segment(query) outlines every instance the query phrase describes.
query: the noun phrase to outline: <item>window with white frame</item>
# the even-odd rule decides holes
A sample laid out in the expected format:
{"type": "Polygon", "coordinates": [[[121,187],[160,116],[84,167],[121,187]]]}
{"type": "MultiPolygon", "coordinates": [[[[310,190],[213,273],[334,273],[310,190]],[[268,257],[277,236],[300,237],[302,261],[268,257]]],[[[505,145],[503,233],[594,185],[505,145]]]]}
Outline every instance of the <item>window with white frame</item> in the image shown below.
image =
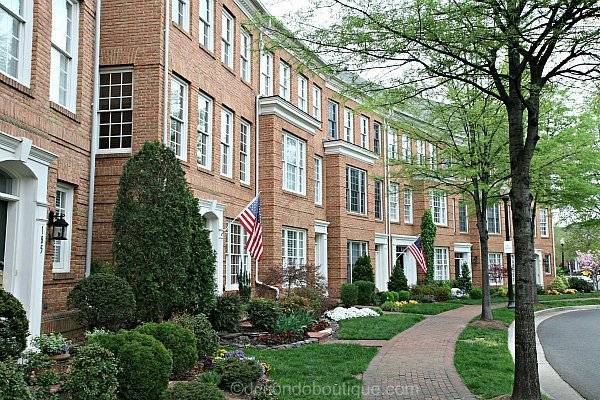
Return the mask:
{"type": "Polygon", "coordinates": [[[32,42],[33,6],[33,0],[0,0],[0,72],[16,80],[26,86],[29,86],[30,81],[32,42]]]}
{"type": "Polygon", "coordinates": [[[462,233],[468,233],[468,211],[467,204],[464,202],[460,202],[459,205],[459,232],[462,233]]]}
{"type": "Polygon", "coordinates": [[[305,112],[309,111],[308,110],[308,79],[301,75],[298,78],[298,108],[305,112]]]}
{"type": "Polygon", "coordinates": [[[344,108],[344,137],[347,142],[354,143],[354,133],[353,126],[354,128],[353,119],[353,114],[352,110],[348,108],[344,108]]]}
{"type": "Polygon", "coordinates": [[[221,175],[231,178],[232,177],[233,155],[233,114],[229,109],[221,108],[221,175]]]}
{"type": "Polygon", "coordinates": [[[536,209],[534,208],[532,208],[532,228],[533,236],[536,237],[537,235],[537,224],[536,209]]]}
{"type": "Polygon", "coordinates": [[[493,234],[501,234],[500,206],[498,203],[487,208],[487,225],[488,233],[493,234]]]}
{"type": "Polygon", "coordinates": [[[249,83],[251,82],[251,50],[252,42],[251,37],[248,32],[242,30],[240,40],[240,70],[241,78],[245,81],[249,83]]]}
{"type": "Polygon", "coordinates": [[[346,183],[347,205],[347,211],[360,214],[367,214],[366,203],[366,171],[354,167],[348,166],[346,168],[346,183]]]}
{"type": "Polygon", "coordinates": [[[375,187],[374,188],[374,203],[375,219],[378,220],[382,220],[383,218],[382,200],[383,194],[383,181],[377,179],[374,183],[375,187]]]}
{"type": "Polygon", "coordinates": [[[435,146],[431,143],[429,143],[429,153],[430,157],[429,159],[430,165],[428,166],[432,169],[435,169],[437,166],[437,150],[435,146]]]}
{"type": "Polygon", "coordinates": [[[411,139],[410,137],[404,134],[402,136],[402,157],[404,162],[410,162],[412,158],[412,154],[411,139]]]}
{"type": "Polygon", "coordinates": [[[381,154],[381,124],[375,120],[374,125],[374,129],[373,133],[374,139],[374,152],[378,154],[381,154]]]}
{"type": "Polygon", "coordinates": [[[489,278],[490,284],[495,285],[503,285],[504,281],[504,271],[502,261],[502,253],[488,253],[488,268],[489,278]]]}
{"type": "MultiPolygon", "coordinates": [[[[74,187],[68,184],[58,183],[55,202],[55,214],[62,216],[67,223],[72,227],[73,206],[74,196],[74,187]]],[[[63,241],[54,241],[53,268],[53,272],[70,272],[71,246],[71,239],[72,235],[67,235],[68,239],[63,241]]],[[[70,232],[74,232],[72,228],[70,232]]]]}
{"type": "Polygon", "coordinates": [[[548,210],[547,208],[541,208],[540,211],[540,235],[543,237],[548,237],[549,235],[548,210]]]}
{"type": "Polygon", "coordinates": [[[321,89],[318,85],[313,85],[312,100],[312,106],[313,104],[312,112],[312,116],[320,122],[322,118],[321,114],[322,112],[321,107],[322,109],[321,103],[322,105],[321,93],[321,89]]]}
{"type": "Polygon", "coordinates": [[[238,222],[233,222],[229,224],[229,228],[227,232],[226,275],[226,289],[233,290],[237,289],[238,283],[238,276],[244,272],[250,270],[251,262],[249,254],[245,248],[248,237],[247,233],[238,222]]]}
{"type": "Polygon", "coordinates": [[[173,76],[171,83],[170,126],[170,147],[176,156],[176,157],[185,161],[187,160],[187,112],[188,103],[187,98],[188,84],[173,76]]]}
{"type": "Polygon", "coordinates": [[[250,124],[244,121],[242,121],[240,125],[240,182],[246,184],[250,184],[250,124]]]}
{"type": "Polygon", "coordinates": [[[280,60],[279,65],[279,96],[288,101],[290,101],[290,71],[291,69],[289,65],[282,60],[280,60]]]}
{"type": "Polygon", "coordinates": [[[283,175],[283,189],[301,194],[305,194],[306,184],[306,143],[302,140],[286,132],[282,132],[282,153],[283,175]]]}
{"type": "Polygon", "coordinates": [[[448,248],[444,247],[434,247],[434,280],[450,280],[449,267],[449,263],[448,248]]]}
{"type": "Polygon", "coordinates": [[[263,49],[261,52],[260,69],[261,74],[260,77],[260,94],[265,96],[269,96],[273,95],[273,55],[263,49]]]}
{"type": "Polygon", "coordinates": [[[282,265],[306,265],[306,231],[307,230],[287,227],[282,228],[282,265]]]}
{"type": "Polygon", "coordinates": [[[417,140],[417,161],[419,165],[424,165],[425,163],[426,156],[425,143],[423,140],[417,140]]]}
{"type": "Polygon", "coordinates": [[[50,100],[60,105],[73,112],[76,110],[77,90],[77,73],[79,17],[79,2],[72,0],[52,0],[52,43],[51,60],[50,83],[50,100]]]}
{"type": "Polygon", "coordinates": [[[203,94],[199,94],[198,101],[198,123],[197,146],[197,164],[202,167],[211,170],[212,168],[212,139],[213,103],[212,99],[203,94]]]}
{"type": "Polygon", "coordinates": [[[100,81],[98,105],[99,129],[99,137],[98,148],[100,152],[130,152],[132,144],[133,86],[133,71],[130,69],[111,69],[100,71],[100,81]]]}
{"type": "Polygon", "coordinates": [[[234,40],[234,17],[227,11],[223,8],[222,15],[222,27],[221,31],[222,43],[222,55],[221,60],[228,68],[233,69],[234,40]]]}
{"type": "Polygon", "coordinates": [[[362,256],[368,255],[368,242],[360,241],[347,241],[347,276],[348,282],[352,283],[352,276],[353,268],[358,258],[362,256]]]}
{"type": "Polygon", "coordinates": [[[214,0],[200,0],[200,11],[199,15],[200,27],[200,42],[207,50],[213,51],[214,47],[214,0]]]}
{"type": "Polygon", "coordinates": [[[314,156],[314,182],[315,200],[315,204],[322,205],[322,190],[323,192],[322,186],[323,182],[322,181],[322,158],[318,156],[314,156]]]}
{"type": "Polygon", "coordinates": [[[550,254],[547,254],[543,255],[543,263],[545,274],[549,274],[548,275],[552,273],[551,260],[551,256],[550,254]]]}
{"type": "Polygon", "coordinates": [[[338,104],[330,100],[328,102],[328,134],[330,138],[337,139],[338,137],[338,104]]]}
{"type": "Polygon", "coordinates": [[[397,183],[389,183],[389,216],[391,222],[399,222],[399,188],[397,183]]]}
{"type": "Polygon", "coordinates": [[[437,189],[430,189],[430,206],[434,223],[437,225],[447,226],[447,199],[446,194],[444,191],[437,189]]]}
{"type": "Polygon", "coordinates": [[[413,222],[413,189],[410,187],[405,187],[404,190],[404,222],[407,224],[412,224],[413,222]]]}
{"type": "Polygon", "coordinates": [[[368,134],[369,128],[369,118],[361,115],[360,120],[360,125],[361,143],[361,147],[368,149],[369,147],[369,138],[368,134]]]}
{"type": "Polygon", "coordinates": [[[388,159],[390,160],[394,160],[398,158],[398,136],[396,132],[390,129],[390,131],[388,131],[388,159]]]}
{"type": "Polygon", "coordinates": [[[189,0],[173,0],[172,20],[176,23],[183,29],[186,31],[189,31],[189,0]]]}

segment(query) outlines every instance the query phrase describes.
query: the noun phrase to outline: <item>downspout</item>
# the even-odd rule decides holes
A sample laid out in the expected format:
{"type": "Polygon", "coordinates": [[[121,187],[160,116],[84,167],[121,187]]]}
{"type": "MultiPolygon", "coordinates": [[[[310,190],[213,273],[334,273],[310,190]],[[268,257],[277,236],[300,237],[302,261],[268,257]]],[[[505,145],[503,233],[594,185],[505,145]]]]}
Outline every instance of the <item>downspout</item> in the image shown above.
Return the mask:
{"type": "Polygon", "coordinates": [[[384,117],[383,126],[383,132],[381,132],[381,150],[383,154],[384,164],[384,175],[386,199],[385,204],[385,211],[384,213],[385,217],[386,233],[388,241],[388,281],[391,276],[395,265],[395,261],[393,257],[393,243],[391,231],[391,223],[389,213],[389,189],[390,185],[389,176],[388,144],[387,120],[384,117]]]}
{"type": "Polygon", "coordinates": [[[101,0],[96,0],[94,58],[94,72],[93,93],[92,116],[91,136],[90,159],[89,194],[88,207],[88,215],[87,228],[86,247],[85,270],[85,276],[89,276],[91,272],[92,246],[92,240],[94,213],[94,204],[96,157],[98,141],[98,108],[99,86],[100,45],[101,23],[101,0]]]}
{"type": "Polygon", "coordinates": [[[164,121],[163,132],[163,143],[166,147],[168,144],[168,124],[169,84],[169,62],[170,40],[170,0],[165,0],[165,43],[164,48],[164,83],[163,106],[163,117],[164,121]]]}

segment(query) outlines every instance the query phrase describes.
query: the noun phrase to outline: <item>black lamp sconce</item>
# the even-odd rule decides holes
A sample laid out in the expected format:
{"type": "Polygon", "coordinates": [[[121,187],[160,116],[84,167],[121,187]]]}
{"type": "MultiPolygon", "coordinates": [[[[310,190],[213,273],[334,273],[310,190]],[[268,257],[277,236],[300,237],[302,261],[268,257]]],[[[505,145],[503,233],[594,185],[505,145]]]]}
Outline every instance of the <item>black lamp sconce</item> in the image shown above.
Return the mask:
{"type": "Polygon", "coordinates": [[[67,240],[67,229],[69,225],[64,219],[64,215],[60,214],[56,214],[51,210],[48,217],[48,225],[52,228],[51,235],[51,239],[57,241],[62,241],[67,240]]]}
{"type": "Polygon", "coordinates": [[[477,264],[478,260],[478,256],[476,255],[474,256],[473,257],[473,264],[477,264]]]}

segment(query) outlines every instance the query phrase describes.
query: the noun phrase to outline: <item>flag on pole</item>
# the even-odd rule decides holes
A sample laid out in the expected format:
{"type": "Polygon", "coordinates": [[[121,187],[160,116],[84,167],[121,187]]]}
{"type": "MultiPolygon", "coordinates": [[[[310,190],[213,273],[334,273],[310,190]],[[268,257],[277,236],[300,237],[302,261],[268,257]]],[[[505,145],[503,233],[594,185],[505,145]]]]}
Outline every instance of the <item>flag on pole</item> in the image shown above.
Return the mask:
{"type": "Polygon", "coordinates": [[[262,219],[260,211],[260,193],[248,205],[240,214],[238,218],[239,222],[248,234],[248,239],[245,247],[253,258],[258,262],[262,258],[263,254],[262,223],[262,219]]]}
{"type": "Polygon", "coordinates": [[[423,248],[422,244],[421,239],[419,236],[414,243],[413,243],[408,247],[408,251],[413,255],[416,260],[418,265],[421,266],[422,270],[426,273],[427,273],[427,267],[423,248]]]}

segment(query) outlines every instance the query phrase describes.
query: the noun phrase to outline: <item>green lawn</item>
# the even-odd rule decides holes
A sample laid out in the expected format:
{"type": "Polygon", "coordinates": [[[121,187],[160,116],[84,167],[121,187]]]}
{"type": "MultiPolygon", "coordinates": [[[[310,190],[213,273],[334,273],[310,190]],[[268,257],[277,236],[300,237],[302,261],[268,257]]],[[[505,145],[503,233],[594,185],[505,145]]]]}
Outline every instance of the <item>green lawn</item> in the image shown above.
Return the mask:
{"type": "Polygon", "coordinates": [[[244,349],[245,353],[271,365],[273,369],[268,375],[281,386],[281,400],[294,399],[309,399],[320,400],[324,399],[357,400],[362,398],[362,381],[356,377],[363,373],[379,349],[372,347],[364,347],[356,345],[332,344],[330,345],[310,345],[295,349],[275,350],[251,349],[253,348],[244,349]]]}
{"type": "MultiPolygon", "coordinates": [[[[448,301],[451,303],[462,304],[469,305],[480,305],[481,303],[481,299],[476,300],[474,299],[453,299],[448,301]]],[[[508,298],[504,297],[491,297],[491,303],[499,303],[508,302],[508,298]]]]}
{"type": "Polygon", "coordinates": [[[389,340],[399,333],[411,327],[425,318],[421,315],[403,314],[398,314],[387,314],[377,317],[370,317],[356,318],[340,321],[340,328],[338,335],[338,339],[365,340],[389,340]]]}
{"type": "Polygon", "coordinates": [[[591,298],[600,297],[600,292],[593,292],[589,293],[581,293],[571,294],[549,295],[538,295],[538,301],[551,301],[567,299],[586,298],[591,298]]]}
{"type": "Polygon", "coordinates": [[[541,303],[540,305],[547,308],[564,307],[572,306],[591,305],[600,305],[600,299],[594,299],[590,300],[586,300],[560,301],[562,300],[554,301],[549,301],[541,303]]]}
{"type": "Polygon", "coordinates": [[[434,315],[451,310],[462,307],[462,304],[452,303],[447,302],[445,303],[428,303],[412,304],[408,304],[403,307],[401,311],[404,313],[417,314],[434,315]]]}

